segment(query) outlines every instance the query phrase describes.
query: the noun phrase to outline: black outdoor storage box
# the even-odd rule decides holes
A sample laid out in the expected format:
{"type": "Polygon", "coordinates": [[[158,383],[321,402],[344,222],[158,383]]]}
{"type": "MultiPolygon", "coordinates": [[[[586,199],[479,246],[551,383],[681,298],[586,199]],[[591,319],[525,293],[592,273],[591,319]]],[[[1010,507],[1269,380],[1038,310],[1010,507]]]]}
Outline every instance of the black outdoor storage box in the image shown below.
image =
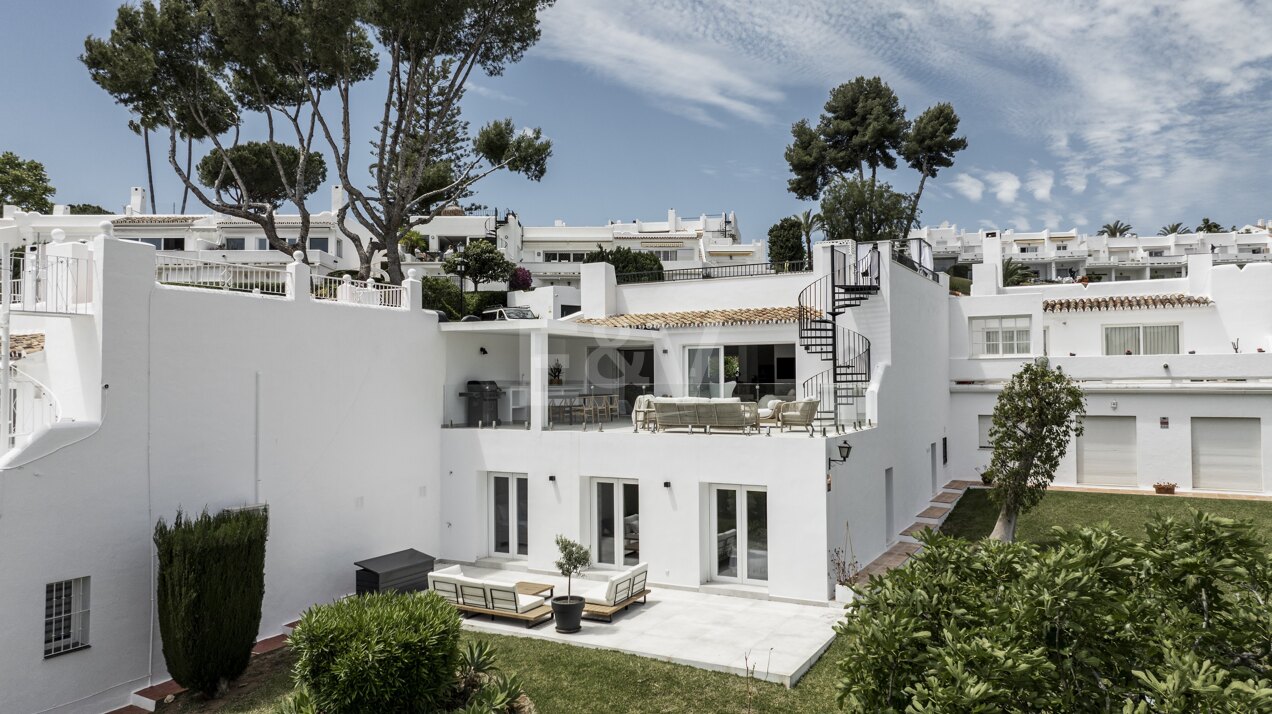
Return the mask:
{"type": "Polygon", "coordinates": [[[435,557],[412,549],[407,549],[398,552],[361,561],[354,564],[359,568],[356,572],[356,594],[391,591],[410,592],[428,589],[427,575],[434,570],[435,557]]]}

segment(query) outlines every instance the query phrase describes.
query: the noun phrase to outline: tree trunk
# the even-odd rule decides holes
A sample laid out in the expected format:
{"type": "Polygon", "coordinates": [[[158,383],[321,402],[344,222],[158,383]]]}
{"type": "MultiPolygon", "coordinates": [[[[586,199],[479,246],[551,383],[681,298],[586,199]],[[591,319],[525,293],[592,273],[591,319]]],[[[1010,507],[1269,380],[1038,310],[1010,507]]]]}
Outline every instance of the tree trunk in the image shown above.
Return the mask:
{"type": "Polygon", "coordinates": [[[926,179],[926,166],[921,175],[921,179],[913,201],[909,215],[903,230],[903,239],[908,238],[908,233],[914,224],[917,216],[917,210],[920,199],[923,192],[926,179]]]}
{"type": "Polygon", "coordinates": [[[389,283],[393,285],[402,285],[404,278],[404,274],[401,265],[401,254],[399,250],[399,244],[395,242],[388,242],[386,245],[386,268],[389,283]]]}
{"type": "Polygon", "coordinates": [[[143,126],[142,128],[148,178],[148,186],[150,194],[151,214],[157,214],[154,188],[153,169],[149,138],[149,129],[143,126]]]}
{"type": "MultiPolygon", "coordinates": [[[[189,176],[192,168],[192,137],[188,136],[187,138],[186,176],[189,176]]],[[[184,215],[186,212],[189,193],[189,187],[187,184],[183,189],[180,214],[184,215]]]]}
{"type": "Polygon", "coordinates": [[[994,540],[998,540],[1004,542],[1013,542],[1017,523],[1018,515],[1017,510],[1005,502],[1001,509],[996,523],[992,532],[989,537],[994,540]]]}
{"type": "Polygon", "coordinates": [[[805,241],[805,247],[806,253],[805,260],[806,268],[810,271],[813,267],[813,256],[812,247],[811,232],[809,232],[804,235],[805,241]]]}

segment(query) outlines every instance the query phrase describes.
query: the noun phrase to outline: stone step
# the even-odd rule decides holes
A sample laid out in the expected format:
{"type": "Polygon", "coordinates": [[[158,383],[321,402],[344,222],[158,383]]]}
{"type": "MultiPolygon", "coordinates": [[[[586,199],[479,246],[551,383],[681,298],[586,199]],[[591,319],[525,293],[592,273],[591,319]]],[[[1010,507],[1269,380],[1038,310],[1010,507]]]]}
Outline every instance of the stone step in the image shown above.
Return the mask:
{"type": "Polygon", "coordinates": [[[983,485],[980,481],[960,480],[952,480],[946,484],[943,488],[947,490],[955,490],[962,491],[968,488],[983,486],[983,485]]]}
{"type": "Polygon", "coordinates": [[[902,536],[906,536],[913,537],[922,531],[931,529],[931,524],[916,522],[901,531],[902,536]]]}
{"type": "Polygon", "coordinates": [[[915,516],[920,519],[924,519],[936,521],[941,521],[950,513],[952,509],[939,506],[930,506],[919,513],[915,516]]]}
{"type": "Polygon", "coordinates": [[[184,693],[186,689],[171,679],[163,682],[144,688],[133,693],[131,700],[133,704],[147,712],[157,712],[161,706],[173,702],[178,695],[184,693]]]}
{"type": "Polygon", "coordinates": [[[958,501],[962,494],[959,492],[944,491],[933,496],[931,502],[935,504],[952,504],[958,501]]]}

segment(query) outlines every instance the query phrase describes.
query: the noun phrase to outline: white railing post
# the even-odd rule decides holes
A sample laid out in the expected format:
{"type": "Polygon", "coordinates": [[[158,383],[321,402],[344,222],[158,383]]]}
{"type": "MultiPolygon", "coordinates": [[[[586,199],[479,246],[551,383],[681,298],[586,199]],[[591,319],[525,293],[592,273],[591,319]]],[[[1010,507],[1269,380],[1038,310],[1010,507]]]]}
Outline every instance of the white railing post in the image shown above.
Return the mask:
{"type": "Polygon", "coordinates": [[[12,266],[11,245],[8,240],[10,233],[17,234],[16,230],[0,230],[0,258],[3,262],[0,272],[0,327],[0,411],[3,415],[0,419],[3,424],[3,450],[11,448],[14,429],[12,417],[11,372],[10,354],[11,346],[10,323],[12,304],[12,266]]]}
{"type": "Polygon", "coordinates": [[[422,283],[417,276],[417,269],[413,268],[407,272],[407,278],[403,283],[403,294],[402,298],[405,304],[400,306],[409,311],[415,311],[422,310],[422,283]]]}
{"type": "Polygon", "coordinates": [[[293,255],[293,261],[287,265],[287,283],[286,288],[287,296],[291,301],[307,302],[311,300],[311,267],[303,262],[306,255],[301,251],[296,251],[293,255]]]}

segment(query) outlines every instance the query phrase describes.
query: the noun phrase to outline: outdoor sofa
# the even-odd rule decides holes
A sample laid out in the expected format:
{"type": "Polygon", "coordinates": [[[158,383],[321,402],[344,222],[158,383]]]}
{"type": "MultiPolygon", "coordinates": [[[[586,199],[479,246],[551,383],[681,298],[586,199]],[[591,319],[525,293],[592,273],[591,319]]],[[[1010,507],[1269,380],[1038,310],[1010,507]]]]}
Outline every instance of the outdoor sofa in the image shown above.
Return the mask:
{"type": "Polygon", "coordinates": [[[553,617],[552,610],[543,597],[516,593],[516,585],[510,583],[483,580],[464,575],[460,565],[454,565],[428,573],[429,587],[456,606],[463,613],[509,618],[524,622],[527,628],[543,623],[553,617]]]}
{"type": "Polygon", "coordinates": [[[714,428],[739,428],[745,433],[758,427],[758,405],[754,402],[743,402],[738,398],[660,397],[653,399],[650,403],[654,410],[655,429],[662,430],[673,428],[688,428],[691,434],[696,427],[701,427],[708,433],[714,428]]]}
{"type": "Polygon", "coordinates": [[[791,427],[804,427],[812,434],[820,400],[813,398],[806,398],[790,402],[783,402],[778,405],[776,418],[781,430],[791,427]]]}
{"type": "Polygon", "coordinates": [[[648,565],[640,563],[610,577],[603,585],[599,583],[591,589],[578,593],[585,598],[584,617],[591,619],[603,619],[610,623],[614,614],[638,602],[645,603],[649,591],[646,587],[648,565]]]}

